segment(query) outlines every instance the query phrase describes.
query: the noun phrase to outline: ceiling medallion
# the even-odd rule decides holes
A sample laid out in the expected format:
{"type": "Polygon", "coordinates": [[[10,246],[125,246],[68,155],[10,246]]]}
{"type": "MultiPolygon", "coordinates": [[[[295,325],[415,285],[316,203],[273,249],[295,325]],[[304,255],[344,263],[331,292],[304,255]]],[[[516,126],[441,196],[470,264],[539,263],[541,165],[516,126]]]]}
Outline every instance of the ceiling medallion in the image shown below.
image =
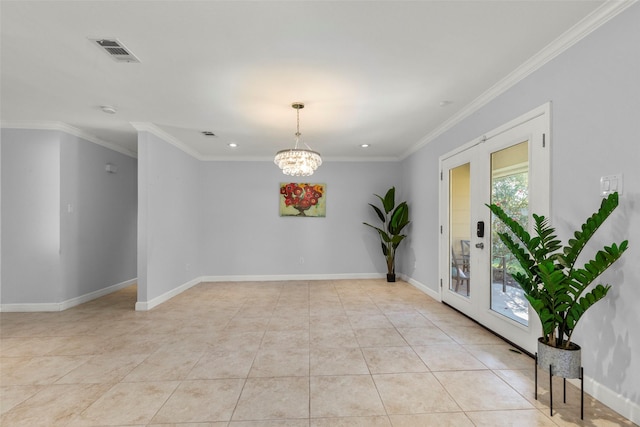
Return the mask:
{"type": "Polygon", "coordinates": [[[304,103],[293,103],[292,108],[296,109],[297,115],[297,127],[295,145],[293,149],[287,149],[278,151],[275,157],[274,162],[282,171],[284,175],[297,176],[311,176],[317,168],[323,163],[319,153],[310,149],[310,147],[305,143],[306,148],[299,148],[300,137],[299,114],[300,109],[304,108],[304,103]]]}

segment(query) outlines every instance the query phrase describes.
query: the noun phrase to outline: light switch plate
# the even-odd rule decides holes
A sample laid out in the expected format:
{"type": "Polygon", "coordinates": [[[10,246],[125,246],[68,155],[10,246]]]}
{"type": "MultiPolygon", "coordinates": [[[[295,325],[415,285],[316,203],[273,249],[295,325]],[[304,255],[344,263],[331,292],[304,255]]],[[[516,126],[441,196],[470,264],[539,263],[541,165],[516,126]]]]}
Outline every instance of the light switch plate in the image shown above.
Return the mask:
{"type": "Polygon", "coordinates": [[[623,189],[623,174],[615,174],[613,175],[602,176],[600,180],[600,193],[603,198],[610,194],[617,191],[619,195],[622,195],[623,189]]]}

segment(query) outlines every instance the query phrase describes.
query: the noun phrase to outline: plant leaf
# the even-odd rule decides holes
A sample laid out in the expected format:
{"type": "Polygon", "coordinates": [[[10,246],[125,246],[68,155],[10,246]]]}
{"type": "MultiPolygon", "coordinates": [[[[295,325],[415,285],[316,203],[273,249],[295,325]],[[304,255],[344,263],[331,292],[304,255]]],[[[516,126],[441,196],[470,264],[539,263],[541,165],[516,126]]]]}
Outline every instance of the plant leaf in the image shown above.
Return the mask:
{"type": "Polygon", "coordinates": [[[395,187],[391,187],[387,192],[384,198],[383,203],[384,209],[386,214],[390,213],[393,209],[395,204],[395,187]]]}

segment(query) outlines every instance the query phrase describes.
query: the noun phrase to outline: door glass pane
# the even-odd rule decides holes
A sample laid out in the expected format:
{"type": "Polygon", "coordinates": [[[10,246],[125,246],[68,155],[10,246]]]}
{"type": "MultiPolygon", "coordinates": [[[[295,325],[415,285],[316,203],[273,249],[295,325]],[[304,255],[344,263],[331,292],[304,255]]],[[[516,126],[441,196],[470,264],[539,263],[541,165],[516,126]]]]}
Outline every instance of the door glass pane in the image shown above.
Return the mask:
{"type": "MultiPolygon", "coordinates": [[[[508,215],[526,227],[529,215],[528,190],[529,163],[528,158],[528,140],[491,154],[491,202],[500,205],[508,215]]],[[[524,325],[528,325],[528,303],[520,287],[514,280],[512,275],[521,269],[519,264],[497,235],[497,233],[507,231],[505,226],[496,218],[492,214],[491,230],[491,309],[524,325]]]]}
{"type": "Polygon", "coordinates": [[[470,296],[470,282],[471,278],[469,245],[470,239],[471,203],[470,196],[470,164],[469,163],[450,169],[450,219],[450,232],[449,251],[451,271],[448,289],[466,297],[470,296]]]}

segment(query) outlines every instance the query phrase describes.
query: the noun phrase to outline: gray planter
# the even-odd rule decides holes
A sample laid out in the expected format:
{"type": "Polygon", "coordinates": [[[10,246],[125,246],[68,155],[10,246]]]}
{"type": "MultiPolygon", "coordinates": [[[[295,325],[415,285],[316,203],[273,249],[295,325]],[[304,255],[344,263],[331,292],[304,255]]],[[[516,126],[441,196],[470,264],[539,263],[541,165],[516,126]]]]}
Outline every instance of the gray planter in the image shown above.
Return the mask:
{"type": "Polygon", "coordinates": [[[581,356],[581,347],[571,342],[570,349],[564,349],[552,347],[542,342],[543,338],[538,338],[538,351],[537,356],[538,366],[548,372],[550,364],[552,368],[552,375],[567,378],[580,378],[581,356]]]}

